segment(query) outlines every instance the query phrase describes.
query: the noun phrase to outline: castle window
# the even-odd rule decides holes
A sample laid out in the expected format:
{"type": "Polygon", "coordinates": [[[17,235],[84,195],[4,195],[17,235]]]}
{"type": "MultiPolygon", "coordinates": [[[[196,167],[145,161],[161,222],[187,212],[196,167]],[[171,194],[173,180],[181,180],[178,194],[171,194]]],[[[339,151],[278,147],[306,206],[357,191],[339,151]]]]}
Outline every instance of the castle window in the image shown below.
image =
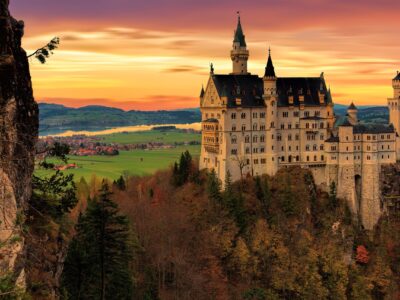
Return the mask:
{"type": "Polygon", "coordinates": [[[265,137],[266,136],[262,135],[260,137],[260,142],[265,142],[265,137]]]}
{"type": "Polygon", "coordinates": [[[390,135],[387,135],[387,139],[390,139],[390,135]]]}
{"type": "Polygon", "coordinates": [[[381,135],[381,139],[383,140],[384,139],[384,135],[381,135]]]}
{"type": "Polygon", "coordinates": [[[320,150],[324,150],[324,145],[322,143],[320,146],[320,150]]]}
{"type": "Polygon", "coordinates": [[[272,151],[274,150],[274,146],[271,147],[272,151]]]}
{"type": "Polygon", "coordinates": [[[368,140],[372,139],[371,138],[368,134],[367,139],[368,140]]]}
{"type": "Polygon", "coordinates": [[[295,140],[298,141],[299,139],[299,134],[296,134],[295,136],[295,140]]]}
{"type": "Polygon", "coordinates": [[[273,128],[275,128],[274,123],[275,122],[271,122],[271,123],[270,127],[273,128]]]}
{"type": "Polygon", "coordinates": [[[304,112],[304,117],[309,117],[309,112],[307,111],[304,112]]]}
{"type": "Polygon", "coordinates": [[[253,153],[258,153],[258,148],[253,148],[253,153]]]}
{"type": "Polygon", "coordinates": [[[317,161],[317,156],[315,154],[314,158],[314,161],[317,161]]]}
{"type": "Polygon", "coordinates": [[[322,133],[320,136],[320,140],[324,140],[324,135],[322,133]]]}
{"type": "Polygon", "coordinates": [[[253,137],[253,142],[258,142],[258,137],[256,136],[253,137]]]}
{"type": "Polygon", "coordinates": [[[232,131],[236,131],[236,125],[232,125],[232,131]]]}
{"type": "Polygon", "coordinates": [[[289,114],[288,112],[283,112],[282,114],[284,118],[287,118],[289,114]]]}
{"type": "Polygon", "coordinates": [[[248,165],[250,164],[250,159],[246,159],[247,166],[248,165]]]}
{"type": "Polygon", "coordinates": [[[245,154],[250,154],[250,148],[247,147],[245,151],[247,153],[245,154]]]}
{"type": "Polygon", "coordinates": [[[258,159],[254,159],[254,164],[258,164],[258,159]]]}
{"type": "Polygon", "coordinates": [[[371,159],[369,155],[367,156],[367,160],[370,160],[371,159]]]}
{"type": "Polygon", "coordinates": [[[370,151],[371,149],[371,147],[369,146],[367,146],[367,151],[370,151]]]}
{"type": "Polygon", "coordinates": [[[284,129],[285,127],[285,125],[283,124],[281,124],[281,129],[284,129]]]}
{"type": "Polygon", "coordinates": [[[261,124],[263,125],[260,125],[260,130],[265,130],[265,124],[261,124]]]}
{"type": "Polygon", "coordinates": [[[206,113],[205,116],[206,119],[208,119],[208,113],[206,113]]]}
{"type": "Polygon", "coordinates": [[[349,147],[346,147],[346,151],[349,151],[349,147]]]}
{"type": "Polygon", "coordinates": [[[310,151],[310,145],[306,145],[306,151],[310,151]]]}
{"type": "Polygon", "coordinates": [[[296,151],[298,151],[299,150],[299,146],[296,146],[296,151]]]}
{"type": "Polygon", "coordinates": [[[281,151],[284,151],[284,146],[282,146],[281,149],[281,151]]]}
{"type": "Polygon", "coordinates": [[[313,151],[316,151],[317,149],[317,145],[313,145],[313,151]]]}
{"type": "Polygon", "coordinates": [[[300,158],[298,154],[296,157],[296,161],[300,161],[300,158]]]}
{"type": "Polygon", "coordinates": [[[237,153],[237,149],[231,149],[231,155],[236,155],[237,153]]]}
{"type": "Polygon", "coordinates": [[[320,128],[323,129],[324,127],[324,123],[322,123],[324,122],[320,123],[320,128]]]}
{"type": "Polygon", "coordinates": [[[253,124],[253,130],[257,130],[257,124],[255,124],[257,123],[253,124]]]}
{"type": "Polygon", "coordinates": [[[285,161],[285,157],[283,155],[281,158],[282,163],[283,162],[285,161]]]}
{"type": "Polygon", "coordinates": [[[236,113],[232,113],[231,115],[231,119],[236,119],[236,113]]]}
{"type": "Polygon", "coordinates": [[[374,140],[376,140],[376,136],[374,134],[373,139],[374,140]]]}
{"type": "Polygon", "coordinates": [[[384,145],[382,145],[381,147],[382,151],[384,149],[384,145]]]}
{"type": "Polygon", "coordinates": [[[236,144],[237,143],[237,139],[236,136],[233,136],[231,139],[231,144],[236,144]]]}
{"type": "Polygon", "coordinates": [[[308,130],[309,127],[309,123],[306,123],[306,127],[308,130]]]}
{"type": "Polygon", "coordinates": [[[390,145],[389,146],[388,144],[387,149],[390,150],[390,145]]]}
{"type": "Polygon", "coordinates": [[[288,136],[288,141],[291,141],[292,139],[292,135],[290,133],[288,136]]]}
{"type": "Polygon", "coordinates": [[[299,113],[300,112],[296,111],[294,112],[293,113],[294,118],[295,117],[299,117],[299,113]]]}
{"type": "Polygon", "coordinates": [[[241,115],[241,119],[245,119],[246,117],[246,113],[242,113],[241,115]]]}
{"type": "Polygon", "coordinates": [[[288,124],[288,129],[292,129],[292,124],[288,124]]]}
{"type": "Polygon", "coordinates": [[[272,133],[271,137],[272,141],[274,139],[274,135],[272,133]]]}
{"type": "Polygon", "coordinates": [[[274,161],[274,157],[273,156],[271,160],[274,161]]]}
{"type": "Polygon", "coordinates": [[[266,163],[266,159],[261,159],[261,164],[265,164],[266,163]]]}
{"type": "Polygon", "coordinates": [[[265,118],[265,113],[263,112],[261,113],[260,114],[260,118],[265,118]]]}
{"type": "Polygon", "coordinates": [[[247,136],[245,136],[245,143],[249,143],[250,142],[250,138],[247,134],[247,136]]]}
{"type": "Polygon", "coordinates": [[[349,160],[349,158],[350,157],[346,156],[346,160],[349,160]]]}
{"type": "Polygon", "coordinates": [[[324,161],[324,155],[321,155],[321,161],[324,161]]]}
{"type": "Polygon", "coordinates": [[[263,147],[260,148],[260,153],[264,153],[265,152],[265,148],[263,147]]]}
{"type": "Polygon", "coordinates": [[[243,124],[242,127],[242,131],[245,131],[246,129],[246,125],[243,124]]]}
{"type": "Polygon", "coordinates": [[[306,158],[307,162],[310,160],[308,155],[306,158]]]}
{"type": "Polygon", "coordinates": [[[281,141],[282,138],[281,135],[277,135],[277,141],[281,141]]]}
{"type": "Polygon", "coordinates": [[[349,139],[347,135],[346,137],[346,141],[350,140],[349,139]]]}
{"type": "Polygon", "coordinates": [[[291,146],[288,146],[288,150],[291,151],[291,146]]]}
{"type": "Polygon", "coordinates": [[[253,112],[253,118],[257,118],[258,115],[257,112],[253,112]]]}
{"type": "Polygon", "coordinates": [[[314,114],[316,116],[320,116],[320,111],[315,111],[314,114]]]}

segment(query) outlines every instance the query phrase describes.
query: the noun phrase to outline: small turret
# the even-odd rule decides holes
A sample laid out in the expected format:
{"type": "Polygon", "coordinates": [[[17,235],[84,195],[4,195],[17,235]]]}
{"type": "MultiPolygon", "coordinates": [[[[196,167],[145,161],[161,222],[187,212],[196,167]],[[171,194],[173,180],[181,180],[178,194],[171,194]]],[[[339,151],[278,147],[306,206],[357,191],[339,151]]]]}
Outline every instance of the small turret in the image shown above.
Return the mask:
{"type": "Polygon", "coordinates": [[[399,71],[397,71],[397,75],[393,78],[392,82],[392,86],[394,90],[394,98],[396,99],[400,99],[400,75],[399,71]]]}
{"type": "Polygon", "coordinates": [[[268,50],[268,58],[263,79],[264,89],[264,96],[268,96],[275,95],[276,91],[276,82],[277,80],[272,60],[270,47],[268,50]]]}
{"type": "Polygon", "coordinates": [[[358,110],[356,106],[355,106],[353,102],[352,102],[348,108],[347,111],[347,116],[348,122],[352,125],[356,125],[358,122],[358,110]]]}

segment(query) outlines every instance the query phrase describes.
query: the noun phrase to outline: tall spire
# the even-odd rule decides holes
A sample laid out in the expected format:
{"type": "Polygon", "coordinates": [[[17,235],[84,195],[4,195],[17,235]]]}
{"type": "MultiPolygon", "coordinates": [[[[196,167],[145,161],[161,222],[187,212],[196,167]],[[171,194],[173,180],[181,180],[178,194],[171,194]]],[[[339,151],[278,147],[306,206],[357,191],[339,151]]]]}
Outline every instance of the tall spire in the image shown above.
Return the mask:
{"type": "Polygon", "coordinates": [[[274,69],[274,68],[271,56],[271,50],[269,47],[268,52],[268,59],[267,64],[265,69],[265,73],[264,77],[271,77],[275,78],[276,76],[274,69]]]}
{"type": "Polygon", "coordinates": [[[239,11],[237,11],[238,19],[237,27],[234,34],[234,43],[240,43],[238,44],[242,47],[246,47],[245,36],[244,36],[241,24],[240,15],[239,11]]]}

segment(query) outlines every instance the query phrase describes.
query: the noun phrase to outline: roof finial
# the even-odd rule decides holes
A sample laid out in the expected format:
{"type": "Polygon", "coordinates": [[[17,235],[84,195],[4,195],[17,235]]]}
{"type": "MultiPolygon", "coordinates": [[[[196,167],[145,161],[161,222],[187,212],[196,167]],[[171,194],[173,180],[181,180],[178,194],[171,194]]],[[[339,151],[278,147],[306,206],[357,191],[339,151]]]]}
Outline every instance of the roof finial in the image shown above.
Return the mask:
{"type": "Polygon", "coordinates": [[[237,11],[238,21],[240,24],[240,11],[237,11]]]}
{"type": "Polygon", "coordinates": [[[213,63],[210,63],[210,73],[213,74],[214,74],[214,70],[213,63]]]}
{"type": "Polygon", "coordinates": [[[271,49],[269,45],[268,50],[269,56],[271,56],[271,49]]]}

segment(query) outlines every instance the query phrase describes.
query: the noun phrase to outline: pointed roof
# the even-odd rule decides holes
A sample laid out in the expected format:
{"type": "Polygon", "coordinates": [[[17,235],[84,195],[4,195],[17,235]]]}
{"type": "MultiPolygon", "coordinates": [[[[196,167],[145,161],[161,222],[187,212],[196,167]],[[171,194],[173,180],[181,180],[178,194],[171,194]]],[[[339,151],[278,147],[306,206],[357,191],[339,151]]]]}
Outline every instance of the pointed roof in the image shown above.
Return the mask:
{"type": "Polygon", "coordinates": [[[237,27],[234,33],[234,42],[238,42],[241,47],[246,47],[245,37],[243,33],[242,27],[241,25],[239,11],[238,14],[238,22],[237,27]]]}
{"type": "Polygon", "coordinates": [[[395,80],[400,80],[400,73],[398,70],[397,72],[397,76],[394,78],[392,79],[395,80]]]}
{"type": "Polygon", "coordinates": [[[200,95],[200,98],[203,98],[205,93],[203,85],[202,87],[200,95]]]}
{"type": "Polygon", "coordinates": [[[267,65],[266,65],[264,77],[276,77],[276,75],[274,70],[273,61],[272,63],[271,52],[269,48],[269,53],[268,58],[267,65]]]}
{"type": "Polygon", "coordinates": [[[348,110],[357,110],[357,108],[354,104],[353,101],[348,108],[348,110]]]}

